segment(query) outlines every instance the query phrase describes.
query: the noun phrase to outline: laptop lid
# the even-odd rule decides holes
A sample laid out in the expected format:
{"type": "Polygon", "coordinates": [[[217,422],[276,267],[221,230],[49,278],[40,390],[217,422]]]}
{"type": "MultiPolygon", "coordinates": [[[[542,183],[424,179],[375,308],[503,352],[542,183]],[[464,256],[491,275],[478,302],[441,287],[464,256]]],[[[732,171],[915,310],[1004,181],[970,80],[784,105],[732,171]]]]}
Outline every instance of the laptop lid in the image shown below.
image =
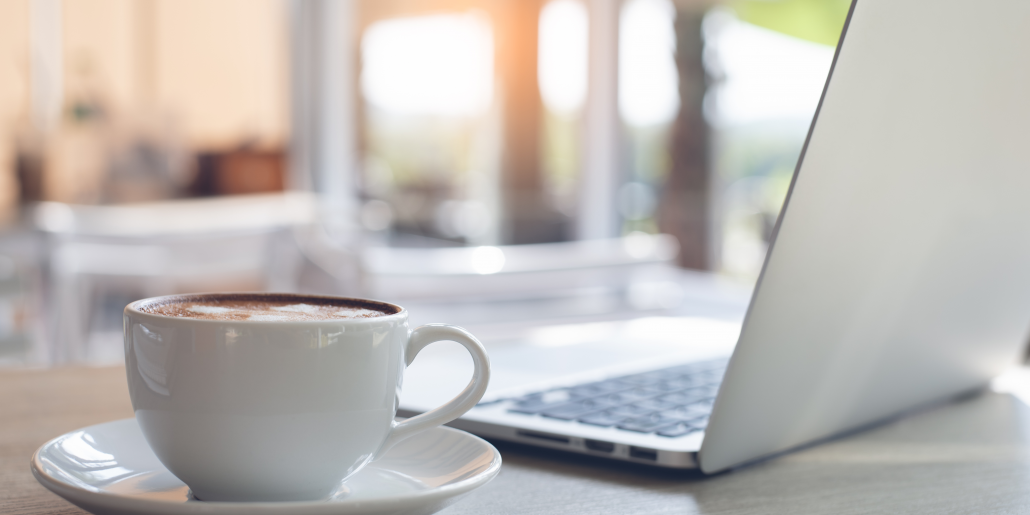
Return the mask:
{"type": "Polygon", "coordinates": [[[714,472],[867,425],[921,405],[982,386],[1020,355],[1030,324],[1030,69],[1025,63],[1030,43],[1030,2],[995,0],[973,4],[956,0],[854,0],[775,235],[699,454],[703,471],[714,472]]]}

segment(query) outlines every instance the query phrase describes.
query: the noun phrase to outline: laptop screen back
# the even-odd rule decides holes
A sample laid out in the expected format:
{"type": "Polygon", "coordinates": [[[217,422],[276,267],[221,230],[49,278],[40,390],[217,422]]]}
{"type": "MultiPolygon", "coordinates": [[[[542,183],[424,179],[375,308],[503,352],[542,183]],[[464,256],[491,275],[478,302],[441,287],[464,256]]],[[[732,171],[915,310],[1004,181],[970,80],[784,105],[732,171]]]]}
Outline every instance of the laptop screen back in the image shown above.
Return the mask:
{"type": "Polygon", "coordinates": [[[981,386],[1019,356],[1030,325],[1030,93],[1030,3],[1014,0],[966,1],[860,0],[855,1],[739,341],[717,401],[701,452],[701,467],[709,473],[869,424],[911,408],[981,386]]]}

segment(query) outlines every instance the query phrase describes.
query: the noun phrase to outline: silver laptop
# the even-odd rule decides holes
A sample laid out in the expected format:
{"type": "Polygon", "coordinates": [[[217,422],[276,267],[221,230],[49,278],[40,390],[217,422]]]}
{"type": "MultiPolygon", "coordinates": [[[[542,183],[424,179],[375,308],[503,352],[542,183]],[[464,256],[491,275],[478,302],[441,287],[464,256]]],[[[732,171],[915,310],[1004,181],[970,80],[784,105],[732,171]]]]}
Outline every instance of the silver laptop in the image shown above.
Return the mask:
{"type": "MultiPolygon", "coordinates": [[[[560,329],[553,344],[489,345],[498,377],[483,403],[453,425],[487,437],[671,468],[699,468],[710,474],[876,423],[905,412],[983,387],[995,375],[1018,360],[1030,327],[1030,94],[1030,67],[1023,65],[1030,45],[1030,2],[999,0],[976,6],[954,0],[856,0],[852,6],[759,281],[741,326],[710,319],[658,319],[564,328],[566,340],[590,336],[592,341],[562,345],[560,329]]],[[[401,413],[411,415],[440,403],[430,388],[403,393],[401,413]]]]}

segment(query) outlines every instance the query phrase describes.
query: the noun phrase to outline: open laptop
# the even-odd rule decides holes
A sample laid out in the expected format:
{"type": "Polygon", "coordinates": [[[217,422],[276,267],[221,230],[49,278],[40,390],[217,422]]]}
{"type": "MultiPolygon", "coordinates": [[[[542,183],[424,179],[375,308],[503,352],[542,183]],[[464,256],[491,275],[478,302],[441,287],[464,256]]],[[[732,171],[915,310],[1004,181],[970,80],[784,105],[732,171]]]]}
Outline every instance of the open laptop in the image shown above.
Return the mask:
{"type": "MultiPolygon", "coordinates": [[[[492,359],[504,382],[489,391],[483,403],[452,425],[488,437],[659,466],[716,472],[883,421],[904,412],[980,388],[1020,356],[1030,325],[1030,136],[1030,67],[1022,65],[1030,42],[1030,2],[995,0],[974,6],[955,0],[854,0],[763,269],[742,325],[703,319],[634,321],[592,329],[568,327],[568,339],[594,334],[595,341],[564,346],[528,345],[501,348],[492,359]],[[541,378],[554,361],[592,364],[573,373],[541,378]],[[640,336],[648,328],[672,342],[640,336]],[[518,385],[519,366],[530,372],[518,385]]],[[[439,404],[430,388],[403,393],[401,414],[414,414],[439,404]]]]}

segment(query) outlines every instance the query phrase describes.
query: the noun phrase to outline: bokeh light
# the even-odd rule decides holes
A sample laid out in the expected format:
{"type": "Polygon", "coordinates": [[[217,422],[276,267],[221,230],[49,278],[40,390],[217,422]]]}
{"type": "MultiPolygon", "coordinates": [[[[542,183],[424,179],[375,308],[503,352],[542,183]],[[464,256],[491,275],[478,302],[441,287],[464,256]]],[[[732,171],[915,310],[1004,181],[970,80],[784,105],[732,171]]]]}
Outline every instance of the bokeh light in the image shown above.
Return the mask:
{"type": "Polygon", "coordinates": [[[678,77],[674,56],[676,38],[673,25],[676,10],[668,0],[630,0],[623,9],[620,24],[619,53],[619,106],[622,117],[628,123],[640,126],[653,125],[670,122],[679,110],[678,77]]]}
{"type": "Polygon", "coordinates": [[[367,29],[362,40],[362,58],[361,89],[365,99],[379,109],[398,114],[456,116],[473,116],[485,112],[493,100],[493,37],[490,23],[484,15],[472,13],[411,17],[376,22],[367,29]]]}
{"type": "Polygon", "coordinates": [[[588,19],[585,6],[577,0],[555,0],[544,6],[540,15],[539,40],[539,56],[538,73],[540,89],[545,106],[556,113],[567,114],[577,111],[582,106],[585,99],[587,87],[588,39],[588,19]]]}

